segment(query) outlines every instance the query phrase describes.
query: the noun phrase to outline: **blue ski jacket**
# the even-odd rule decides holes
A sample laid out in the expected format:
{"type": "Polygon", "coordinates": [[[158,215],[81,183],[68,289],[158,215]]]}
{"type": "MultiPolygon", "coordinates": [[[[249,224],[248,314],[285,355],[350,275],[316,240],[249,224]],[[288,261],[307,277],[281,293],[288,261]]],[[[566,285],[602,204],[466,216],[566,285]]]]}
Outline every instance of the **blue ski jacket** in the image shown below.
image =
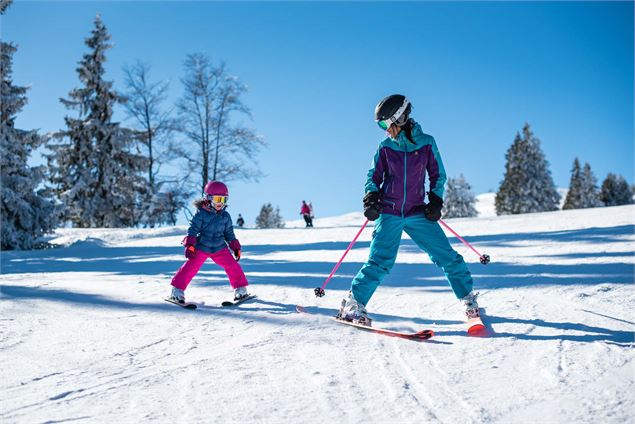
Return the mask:
{"type": "Polygon", "coordinates": [[[236,238],[233,228],[232,220],[230,214],[225,210],[218,212],[212,209],[205,208],[200,203],[196,205],[197,211],[191,221],[187,232],[188,236],[193,236],[197,238],[197,242],[194,248],[210,253],[214,253],[224,248],[236,238]]]}

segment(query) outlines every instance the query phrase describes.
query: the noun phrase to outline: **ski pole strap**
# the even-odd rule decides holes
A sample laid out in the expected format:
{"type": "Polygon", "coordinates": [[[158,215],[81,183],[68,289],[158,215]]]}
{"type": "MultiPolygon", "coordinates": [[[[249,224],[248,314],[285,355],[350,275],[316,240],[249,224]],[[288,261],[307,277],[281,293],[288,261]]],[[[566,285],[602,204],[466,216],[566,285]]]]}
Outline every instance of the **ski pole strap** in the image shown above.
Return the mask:
{"type": "Polygon", "coordinates": [[[472,250],[480,257],[484,256],[482,255],[471,245],[458,234],[443,221],[444,220],[439,219],[438,223],[439,222],[455,236],[467,246],[472,250]]]}
{"type": "Polygon", "coordinates": [[[323,290],[329,282],[343,261],[347,254],[355,244],[358,238],[370,220],[366,219],[362,226],[354,238],[349,245],[341,258],[335,266],[328,277],[323,284],[321,288],[323,290]]]}

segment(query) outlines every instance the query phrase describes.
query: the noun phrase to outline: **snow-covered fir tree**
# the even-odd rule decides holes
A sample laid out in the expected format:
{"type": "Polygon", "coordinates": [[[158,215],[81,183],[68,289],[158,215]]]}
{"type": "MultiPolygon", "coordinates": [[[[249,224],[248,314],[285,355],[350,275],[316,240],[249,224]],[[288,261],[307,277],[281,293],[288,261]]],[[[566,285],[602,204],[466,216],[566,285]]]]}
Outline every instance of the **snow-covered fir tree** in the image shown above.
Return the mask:
{"type": "Polygon", "coordinates": [[[581,187],[582,197],[582,201],[581,208],[591,208],[604,206],[600,199],[597,183],[597,179],[593,173],[590,164],[585,162],[581,175],[582,181],[581,187]]]}
{"type": "Polygon", "coordinates": [[[77,69],[82,87],[71,90],[68,99],[60,99],[66,107],[78,111],[78,117],[65,116],[66,128],[55,135],[56,143],[50,143],[48,147],[53,152],[48,156],[51,179],[60,198],[67,208],[66,218],[76,227],[123,227],[137,225],[139,199],[147,184],[139,174],[146,168],[146,158],[132,151],[134,143],[133,132],[113,120],[113,108],[123,101],[123,97],[113,90],[113,82],[104,80],[105,51],[112,47],[106,27],[98,14],[95,20],[91,36],[84,41],[90,50],[82,58],[77,69]]]}
{"type": "Polygon", "coordinates": [[[495,202],[496,211],[497,215],[527,213],[558,210],[560,197],[557,191],[550,172],[548,163],[540,146],[540,141],[531,131],[530,126],[526,123],[521,134],[517,133],[513,143],[506,153],[506,168],[504,178],[496,195],[495,202]]]}
{"type": "Polygon", "coordinates": [[[569,188],[563,206],[563,210],[572,209],[577,209],[581,207],[582,201],[582,180],[580,163],[578,158],[576,157],[573,164],[569,186],[569,188]]]}
{"type": "Polygon", "coordinates": [[[280,214],[279,208],[276,206],[275,211],[271,203],[268,203],[263,205],[259,214],[256,219],[255,223],[257,228],[284,228],[285,224],[283,219],[280,214]]]}
{"type": "Polygon", "coordinates": [[[161,189],[159,192],[153,193],[150,198],[145,198],[141,210],[142,214],[140,217],[139,224],[151,228],[163,224],[176,225],[178,213],[182,210],[186,203],[186,199],[190,196],[190,193],[186,193],[180,188],[174,186],[161,189]]]}
{"type": "Polygon", "coordinates": [[[14,85],[12,78],[12,65],[13,55],[17,49],[13,44],[2,41],[0,45],[0,74],[2,79],[0,89],[0,159],[1,203],[1,249],[29,249],[37,247],[39,237],[54,230],[58,223],[60,208],[46,189],[42,185],[45,175],[45,167],[41,166],[30,167],[27,162],[33,150],[43,144],[44,140],[35,130],[28,131],[15,128],[15,119],[27,102],[27,87],[14,85]]]}
{"type": "Polygon", "coordinates": [[[563,210],[570,209],[576,209],[598,207],[603,205],[599,199],[599,195],[597,185],[597,180],[593,173],[589,164],[586,162],[581,170],[579,159],[576,157],[573,164],[568,192],[563,205],[563,210]]]}
{"type": "Polygon", "coordinates": [[[474,194],[472,193],[470,184],[466,180],[462,174],[457,178],[448,178],[444,199],[443,212],[444,218],[467,217],[473,217],[477,216],[477,212],[475,208],[475,204],[476,200],[474,194]]]}
{"type": "Polygon", "coordinates": [[[4,14],[7,8],[12,4],[12,0],[0,0],[0,14],[4,14]]]}
{"type": "Polygon", "coordinates": [[[609,173],[602,184],[600,192],[600,199],[604,204],[606,206],[615,206],[629,204],[633,204],[633,190],[629,184],[626,181],[623,176],[609,173]]]}

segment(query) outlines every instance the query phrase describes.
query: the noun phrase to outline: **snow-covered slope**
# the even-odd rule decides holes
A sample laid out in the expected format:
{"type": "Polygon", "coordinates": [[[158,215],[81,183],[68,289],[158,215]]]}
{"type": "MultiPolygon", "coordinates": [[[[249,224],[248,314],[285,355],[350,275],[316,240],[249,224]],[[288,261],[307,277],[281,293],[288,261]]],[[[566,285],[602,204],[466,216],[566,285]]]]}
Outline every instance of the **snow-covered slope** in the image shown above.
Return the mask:
{"type": "Polygon", "coordinates": [[[236,230],[244,248],[242,262],[257,300],[235,309],[223,309],[218,304],[232,294],[223,272],[211,263],[205,265],[186,293],[191,300],[206,303],[193,313],[164,302],[173,273],[183,262],[181,242],[185,227],[146,230],[60,230],[51,241],[65,246],[44,251],[1,252],[2,282],[0,329],[0,351],[2,355],[0,421],[5,422],[245,422],[279,423],[366,422],[370,423],[475,422],[558,422],[621,423],[630,421],[635,406],[634,325],[635,206],[509,216],[448,220],[448,224],[493,259],[487,267],[479,264],[476,255],[453,238],[452,243],[470,264],[490,331],[489,338],[467,338],[460,309],[439,269],[405,236],[394,269],[367,306],[377,325],[404,330],[433,328],[437,335],[428,342],[414,342],[371,334],[336,324],[331,320],[354,275],[367,257],[372,229],[366,229],[320,300],[314,297],[312,288],[320,286],[364,220],[358,213],[316,223],[315,229],[236,230]],[[296,314],[295,304],[303,304],[315,315],[296,314]]]}

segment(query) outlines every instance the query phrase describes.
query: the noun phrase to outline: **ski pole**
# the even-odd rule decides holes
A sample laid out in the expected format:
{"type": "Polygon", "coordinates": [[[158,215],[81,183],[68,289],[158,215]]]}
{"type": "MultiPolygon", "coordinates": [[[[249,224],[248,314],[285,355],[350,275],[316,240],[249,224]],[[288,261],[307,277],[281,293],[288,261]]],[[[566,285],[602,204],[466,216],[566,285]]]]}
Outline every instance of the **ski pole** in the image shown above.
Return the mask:
{"type": "Polygon", "coordinates": [[[481,254],[471,245],[458,234],[443,221],[444,220],[439,219],[439,222],[446,228],[461,241],[468,247],[478,255],[479,257],[480,262],[484,265],[488,264],[490,261],[490,256],[485,254],[481,254]]]}
{"type": "Polygon", "coordinates": [[[335,266],[328,277],[322,285],[322,286],[314,289],[314,294],[315,292],[316,297],[322,297],[326,294],[324,289],[331,279],[343,261],[347,254],[355,244],[358,238],[370,220],[366,219],[362,226],[354,238],[351,242],[339,261],[335,266]]]}

